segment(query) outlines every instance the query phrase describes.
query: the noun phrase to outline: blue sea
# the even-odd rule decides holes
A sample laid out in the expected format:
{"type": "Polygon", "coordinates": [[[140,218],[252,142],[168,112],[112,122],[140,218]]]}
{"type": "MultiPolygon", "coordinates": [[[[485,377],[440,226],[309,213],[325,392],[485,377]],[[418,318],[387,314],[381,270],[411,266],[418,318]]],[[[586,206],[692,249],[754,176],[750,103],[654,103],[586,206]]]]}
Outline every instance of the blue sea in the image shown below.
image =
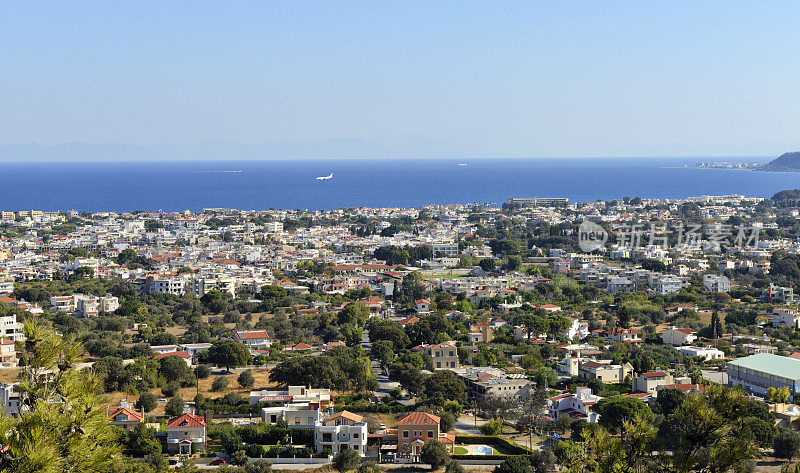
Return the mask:
{"type": "Polygon", "coordinates": [[[742,170],[703,169],[689,167],[700,159],[687,158],[609,159],[475,159],[460,161],[447,159],[319,160],[120,162],[25,163],[0,163],[0,210],[35,209],[39,210],[120,211],[147,210],[179,211],[218,207],[254,210],[274,208],[301,209],[329,209],[358,206],[387,207],[418,207],[422,205],[483,202],[500,204],[510,197],[567,197],[572,202],[617,199],[624,197],[679,198],[699,195],[741,194],[753,197],[769,197],[779,190],[800,188],[800,173],[767,173],[742,170]],[[332,172],[335,177],[325,181],[314,180],[318,176],[326,176],[332,172]]]}

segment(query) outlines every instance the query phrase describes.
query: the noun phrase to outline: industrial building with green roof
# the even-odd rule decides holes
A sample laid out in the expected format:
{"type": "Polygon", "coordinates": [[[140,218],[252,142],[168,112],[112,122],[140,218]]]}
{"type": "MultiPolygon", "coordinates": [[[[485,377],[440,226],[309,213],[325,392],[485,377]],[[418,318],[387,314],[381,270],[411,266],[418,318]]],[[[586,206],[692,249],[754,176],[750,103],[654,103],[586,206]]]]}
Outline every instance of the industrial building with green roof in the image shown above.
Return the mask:
{"type": "Polygon", "coordinates": [[[728,362],[726,369],[728,376],[728,386],[740,386],[750,392],[758,394],[765,395],[769,387],[781,388],[788,387],[791,393],[796,394],[800,393],[800,360],[792,358],[766,353],[760,353],[753,355],[728,362]]]}

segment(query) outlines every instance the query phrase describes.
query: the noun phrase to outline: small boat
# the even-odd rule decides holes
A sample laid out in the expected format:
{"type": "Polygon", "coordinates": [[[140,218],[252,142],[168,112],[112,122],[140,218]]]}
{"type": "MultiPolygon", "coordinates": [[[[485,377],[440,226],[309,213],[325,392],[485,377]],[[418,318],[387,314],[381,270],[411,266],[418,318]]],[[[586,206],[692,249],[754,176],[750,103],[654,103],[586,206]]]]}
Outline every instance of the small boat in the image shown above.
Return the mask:
{"type": "Polygon", "coordinates": [[[323,180],[327,180],[332,179],[333,176],[333,172],[327,176],[323,176],[317,177],[314,179],[322,181],[323,180]]]}
{"type": "Polygon", "coordinates": [[[458,166],[468,166],[468,163],[459,163],[458,166]]]}

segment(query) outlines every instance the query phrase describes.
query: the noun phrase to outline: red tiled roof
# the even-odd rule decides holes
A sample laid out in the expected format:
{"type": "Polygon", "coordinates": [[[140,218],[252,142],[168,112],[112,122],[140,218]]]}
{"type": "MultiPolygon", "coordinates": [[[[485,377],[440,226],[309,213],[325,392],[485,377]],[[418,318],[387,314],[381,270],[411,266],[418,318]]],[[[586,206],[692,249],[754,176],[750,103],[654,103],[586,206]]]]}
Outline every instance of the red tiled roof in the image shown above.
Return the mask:
{"type": "Polygon", "coordinates": [[[109,417],[111,421],[115,421],[117,416],[121,414],[124,414],[128,416],[128,420],[132,422],[141,422],[143,419],[142,414],[132,409],[126,407],[122,407],[115,410],[110,413],[109,417]]]}
{"type": "Polygon", "coordinates": [[[206,424],[204,418],[190,413],[186,413],[172,420],[167,424],[167,428],[190,427],[204,427],[206,424]]]}
{"type": "Polygon", "coordinates": [[[642,373],[642,374],[645,378],[664,377],[667,375],[665,372],[659,371],[657,372],[650,372],[642,373]]]}
{"type": "Polygon", "coordinates": [[[425,420],[427,419],[429,424],[431,423],[438,424],[440,423],[441,418],[432,414],[427,413],[423,412],[413,412],[400,419],[397,424],[400,425],[415,425],[426,424],[425,420]]]}
{"type": "Polygon", "coordinates": [[[248,331],[239,331],[235,332],[234,337],[236,339],[243,339],[247,340],[258,339],[269,339],[268,331],[264,330],[250,330],[248,331]]]}
{"type": "Polygon", "coordinates": [[[363,417],[357,414],[344,410],[339,412],[328,417],[324,422],[326,423],[329,421],[334,420],[340,418],[344,418],[350,420],[354,422],[361,422],[365,419],[363,417]]]}
{"type": "Polygon", "coordinates": [[[180,351],[169,352],[156,354],[153,358],[155,359],[159,359],[164,358],[170,356],[178,356],[184,359],[188,359],[192,356],[190,355],[184,351],[178,350],[180,351]]]}

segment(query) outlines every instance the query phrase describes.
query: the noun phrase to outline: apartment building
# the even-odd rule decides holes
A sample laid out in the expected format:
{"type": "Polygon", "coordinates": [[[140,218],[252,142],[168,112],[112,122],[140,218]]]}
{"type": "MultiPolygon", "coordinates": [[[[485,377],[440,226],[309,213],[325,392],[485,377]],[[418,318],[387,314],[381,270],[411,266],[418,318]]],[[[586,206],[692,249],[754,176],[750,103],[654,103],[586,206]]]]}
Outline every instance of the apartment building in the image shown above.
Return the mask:
{"type": "Polygon", "coordinates": [[[16,341],[24,341],[25,339],[23,327],[22,323],[18,322],[16,314],[8,314],[8,315],[0,317],[0,337],[3,337],[13,342],[16,341]]]}
{"type": "Polygon", "coordinates": [[[725,276],[709,274],[705,274],[703,277],[703,284],[705,289],[710,292],[729,292],[731,287],[729,279],[725,276]]]}
{"type": "Polygon", "coordinates": [[[231,277],[210,277],[206,278],[200,277],[187,280],[186,290],[199,298],[203,296],[207,293],[213,290],[229,293],[231,296],[235,296],[235,278],[231,277]]]}
{"type": "Polygon", "coordinates": [[[287,390],[275,391],[265,390],[251,391],[249,394],[249,404],[252,405],[261,402],[277,402],[288,403],[292,402],[299,403],[305,402],[318,404],[321,406],[326,406],[330,403],[331,397],[331,390],[322,388],[316,389],[310,389],[304,386],[289,386],[287,390]]]}
{"type": "Polygon", "coordinates": [[[330,416],[314,427],[315,451],[320,452],[327,450],[333,453],[337,453],[347,450],[353,450],[358,452],[363,457],[366,453],[366,449],[368,433],[367,424],[362,416],[346,411],[342,411],[330,416]]]}
{"type": "Polygon", "coordinates": [[[770,283],[770,285],[762,291],[761,298],[763,302],[794,302],[795,299],[792,287],[781,287],[770,283]]]}
{"type": "Polygon", "coordinates": [[[155,276],[149,275],[145,279],[137,281],[137,294],[141,295],[146,294],[157,294],[155,293],[180,295],[184,294],[186,290],[186,280],[180,277],[164,278],[158,278],[155,276]]]}

